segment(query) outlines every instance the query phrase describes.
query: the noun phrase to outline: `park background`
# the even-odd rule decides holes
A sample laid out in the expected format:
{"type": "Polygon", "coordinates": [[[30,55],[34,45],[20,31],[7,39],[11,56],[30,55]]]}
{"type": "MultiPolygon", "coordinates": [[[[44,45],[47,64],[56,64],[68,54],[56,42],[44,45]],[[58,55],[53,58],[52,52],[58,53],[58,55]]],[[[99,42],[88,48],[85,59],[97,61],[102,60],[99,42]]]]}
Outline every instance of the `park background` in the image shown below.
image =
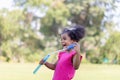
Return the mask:
{"type": "MultiPolygon", "coordinates": [[[[51,80],[53,75],[53,71],[46,68],[46,67],[42,66],[39,71],[35,74],[33,74],[33,71],[36,67],[41,59],[49,53],[63,48],[60,44],[60,33],[62,29],[67,27],[68,28],[72,26],[73,25],[80,25],[84,26],[86,30],[86,34],[84,38],[79,42],[81,46],[80,48],[81,54],[83,57],[79,70],[77,70],[76,74],[73,80],[120,80],[120,24],[120,0],[0,0],[0,80],[51,80]]],[[[52,55],[49,59],[48,62],[55,62],[57,59],[57,54],[54,54],[56,55],[52,55]]]]}

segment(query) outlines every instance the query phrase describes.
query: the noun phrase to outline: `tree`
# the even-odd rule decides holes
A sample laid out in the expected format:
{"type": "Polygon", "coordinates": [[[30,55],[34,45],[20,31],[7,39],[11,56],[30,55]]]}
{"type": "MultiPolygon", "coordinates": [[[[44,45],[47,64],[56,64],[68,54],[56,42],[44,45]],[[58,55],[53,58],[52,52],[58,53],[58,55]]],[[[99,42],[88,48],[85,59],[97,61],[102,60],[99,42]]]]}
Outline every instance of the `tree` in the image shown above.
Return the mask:
{"type": "Polygon", "coordinates": [[[109,60],[109,63],[119,63],[120,65],[120,45],[117,44],[120,44],[120,32],[113,32],[109,37],[106,42],[104,46],[101,47],[101,51],[102,55],[101,53],[102,61],[105,57],[106,58],[109,60]]]}
{"type": "MultiPolygon", "coordinates": [[[[1,29],[0,36],[0,40],[2,41],[0,45],[2,50],[2,56],[4,53],[7,58],[9,56],[8,60],[15,56],[16,56],[18,60],[21,56],[31,61],[30,58],[31,56],[33,59],[34,54],[32,53],[37,53],[39,50],[42,54],[42,50],[43,50],[48,47],[56,46],[58,46],[54,48],[59,48],[59,31],[60,31],[65,27],[70,27],[74,25],[81,25],[85,27],[86,31],[86,37],[80,42],[81,44],[81,52],[83,53],[87,53],[86,59],[90,60],[94,57],[99,60],[99,55],[101,55],[102,54],[98,51],[101,45],[101,40],[104,36],[103,30],[107,29],[108,26],[114,27],[113,26],[112,22],[107,22],[109,23],[104,22],[104,18],[106,17],[105,13],[107,9],[106,8],[107,5],[110,4],[113,6],[115,6],[107,0],[14,0],[16,6],[20,8],[18,10],[8,11],[2,11],[2,15],[7,15],[5,16],[0,16],[0,21],[1,19],[0,26],[0,31],[1,29]],[[40,37],[44,36],[44,38],[43,39],[40,37]],[[11,55],[8,54],[10,52],[11,55]],[[14,45],[11,44],[15,43],[14,44],[14,45]],[[90,54],[93,53],[92,55],[90,54]]],[[[113,0],[113,4],[114,2],[114,0],[113,0]]]]}
{"type": "MultiPolygon", "coordinates": [[[[14,60],[18,62],[20,62],[24,60],[25,58],[27,59],[33,55],[35,53],[39,54],[38,53],[38,51],[41,51],[44,47],[41,43],[43,42],[41,42],[39,37],[36,33],[29,25],[28,21],[26,21],[26,16],[23,11],[19,10],[7,11],[9,10],[3,10],[2,12],[1,10],[1,14],[0,19],[1,19],[0,26],[0,35],[1,45],[0,43],[1,51],[0,49],[1,53],[0,52],[1,56],[5,58],[5,61],[9,61],[7,62],[14,60]]],[[[37,58],[38,60],[38,57],[37,58]]]]}

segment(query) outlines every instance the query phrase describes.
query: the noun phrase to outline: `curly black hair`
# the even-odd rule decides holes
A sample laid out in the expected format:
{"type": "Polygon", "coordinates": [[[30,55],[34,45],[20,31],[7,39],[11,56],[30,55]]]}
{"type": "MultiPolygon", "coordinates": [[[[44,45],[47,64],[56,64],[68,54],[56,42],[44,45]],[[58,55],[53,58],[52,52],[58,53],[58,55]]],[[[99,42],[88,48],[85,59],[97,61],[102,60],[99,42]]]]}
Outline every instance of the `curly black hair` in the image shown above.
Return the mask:
{"type": "Polygon", "coordinates": [[[81,38],[82,39],[85,35],[85,28],[84,27],[80,25],[77,25],[71,28],[65,28],[62,33],[62,34],[67,33],[68,35],[71,39],[71,40],[75,40],[73,41],[79,42],[81,38]]]}

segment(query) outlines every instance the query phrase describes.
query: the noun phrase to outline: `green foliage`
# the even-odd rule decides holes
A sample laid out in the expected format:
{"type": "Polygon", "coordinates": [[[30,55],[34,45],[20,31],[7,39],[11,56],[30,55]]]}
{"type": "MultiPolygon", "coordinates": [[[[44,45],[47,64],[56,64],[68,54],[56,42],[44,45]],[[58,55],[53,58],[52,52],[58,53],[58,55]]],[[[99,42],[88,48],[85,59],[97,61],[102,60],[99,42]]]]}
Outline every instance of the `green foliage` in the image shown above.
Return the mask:
{"type": "Polygon", "coordinates": [[[101,60],[99,56],[99,50],[97,49],[91,49],[87,51],[86,52],[86,59],[92,63],[100,64],[101,62],[101,60]]]}
{"type": "Polygon", "coordinates": [[[67,19],[69,15],[69,12],[65,4],[61,1],[54,1],[52,4],[54,5],[50,6],[50,7],[46,13],[46,16],[41,19],[41,21],[42,25],[40,26],[42,26],[40,31],[46,35],[47,36],[53,36],[51,35],[56,36],[55,34],[58,34],[58,30],[60,27],[61,26],[65,26],[67,23],[67,19]]]}
{"type": "Polygon", "coordinates": [[[118,63],[119,63],[120,57],[120,44],[119,46],[120,42],[120,32],[113,32],[109,37],[107,41],[106,40],[106,44],[101,48],[101,51],[103,58],[108,58],[109,59],[109,63],[114,63],[115,59],[117,62],[118,63]]]}
{"type": "MultiPolygon", "coordinates": [[[[58,35],[60,30],[65,27],[70,25],[75,24],[83,25],[86,29],[86,35],[82,42],[80,42],[81,44],[81,52],[86,53],[86,58],[85,60],[89,61],[92,63],[99,63],[103,62],[104,58],[109,58],[107,59],[112,60],[113,63],[117,61],[118,65],[120,62],[120,53],[119,55],[120,49],[119,51],[120,46],[117,44],[120,44],[118,40],[119,40],[119,32],[117,33],[112,33],[113,26],[113,22],[105,22],[103,28],[104,29],[108,29],[111,36],[109,38],[106,42],[104,46],[101,48],[101,44],[100,42],[103,37],[104,34],[101,29],[101,23],[104,15],[105,7],[106,6],[102,7],[100,6],[109,4],[109,0],[14,0],[16,6],[21,8],[23,9],[17,9],[9,11],[6,9],[0,10],[0,57],[1,55],[0,60],[5,61],[11,61],[15,60],[16,62],[27,61],[33,62],[37,60],[38,62],[39,58],[39,55],[44,56],[46,55],[41,55],[41,53],[47,49],[47,48],[55,46],[54,50],[55,49],[59,48],[59,40],[58,35]],[[40,24],[40,29],[36,30],[32,28],[34,27],[31,25],[34,21],[36,24],[34,25],[40,24]],[[42,34],[44,37],[44,39],[42,39],[37,34],[38,32],[42,34]],[[36,11],[40,11],[38,12],[45,15],[42,16],[36,15],[36,11]],[[98,50],[101,49],[100,51],[98,50]]],[[[55,58],[55,56],[52,57],[55,58]]]]}
{"type": "Polygon", "coordinates": [[[25,21],[26,17],[23,11],[19,10],[15,10],[11,11],[1,11],[5,13],[1,14],[0,19],[1,20],[0,23],[0,38],[1,42],[0,47],[0,53],[1,51],[0,55],[3,56],[1,60],[4,61],[8,61],[6,62],[12,61],[19,62],[24,61],[24,59],[28,60],[29,61],[33,61],[26,58],[30,56],[32,55],[30,54],[34,54],[37,51],[41,49],[44,49],[44,47],[41,43],[43,42],[41,41],[40,41],[39,37],[36,33],[36,32],[32,30],[32,29],[25,21]]]}

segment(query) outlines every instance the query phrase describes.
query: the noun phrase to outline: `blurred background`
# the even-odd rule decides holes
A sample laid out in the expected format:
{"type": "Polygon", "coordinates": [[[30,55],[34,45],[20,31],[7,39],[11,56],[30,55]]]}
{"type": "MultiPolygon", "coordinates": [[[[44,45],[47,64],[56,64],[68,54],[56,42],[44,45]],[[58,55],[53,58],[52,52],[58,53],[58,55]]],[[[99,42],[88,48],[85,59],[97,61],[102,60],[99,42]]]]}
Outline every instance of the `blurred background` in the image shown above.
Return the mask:
{"type": "MultiPolygon", "coordinates": [[[[0,80],[29,80],[52,80],[53,72],[43,66],[39,71],[37,74],[33,75],[32,72],[42,58],[49,53],[55,51],[59,49],[62,49],[60,41],[60,32],[61,32],[63,28],[69,27],[73,25],[80,25],[84,26],[86,30],[86,34],[84,38],[79,42],[81,46],[80,51],[81,49],[81,54],[83,57],[80,67],[76,74],[74,79],[73,80],[104,80],[119,80],[120,78],[119,76],[120,72],[120,38],[120,0],[0,0],[0,80]]],[[[57,60],[57,54],[51,56],[48,62],[53,62],[57,60]]]]}

